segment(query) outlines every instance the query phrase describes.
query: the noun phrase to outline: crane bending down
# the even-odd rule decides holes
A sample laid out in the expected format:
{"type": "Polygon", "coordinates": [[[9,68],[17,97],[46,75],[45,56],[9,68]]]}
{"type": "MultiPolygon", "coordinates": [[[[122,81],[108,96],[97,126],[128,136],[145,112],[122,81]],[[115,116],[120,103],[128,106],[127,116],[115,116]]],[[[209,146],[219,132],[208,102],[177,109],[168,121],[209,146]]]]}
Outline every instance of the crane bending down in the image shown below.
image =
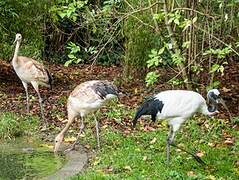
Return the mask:
{"type": "MultiPolygon", "coordinates": [[[[116,97],[119,93],[118,92],[117,87],[110,82],[105,80],[106,81],[97,80],[93,80],[91,81],[87,81],[77,86],[71,93],[68,99],[67,105],[68,121],[66,125],[60,133],[56,136],[54,144],[54,152],[57,152],[64,138],[64,134],[65,134],[76,117],[80,116],[81,120],[80,131],[77,137],[75,142],[72,144],[71,148],[67,149],[67,151],[74,149],[75,146],[84,128],[84,118],[87,114],[95,112],[97,110],[104,104],[109,100],[116,97]]],[[[96,133],[98,148],[100,147],[99,136],[99,124],[95,116],[94,115],[96,126],[96,133]]]]}
{"type": "Polygon", "coordinates": [[[52,78],[49,72],[43,65],[36,61],[31,58],[22,56],[18,56],[18,52],[21,44],[22,36],[21,34],[17,33],[16,36],[14,43],[16,42],[16,45],[14,55],[12,60],[12,64],[15,71],[17,75],[20,79],[25,89],[27,101],[27,113],[29,113],[29,103],[28,88],[28,84],[31,83],[38,95],[42,118],[45,124],[44,124],[46,127],[46,122],[43,109],[43,104],[41,96],[39,90],[39,85],[41,85],[52,88],[52,78]]]}
{"type": "Polygon", "coordinates": [[[220,97],[220,93],[217,89],[213,89],[208,92],[207,97],[211,105],[207,106],[206,101],[201,95],[197,93],[192,91],[182,90],[172,90],[164,91],[145,101],[137,111],[135,117],[133,121],[133,127],[135,127],[138,119],[143,115],[151,115],[152,122],[155,122],[156,118],[163,119],[167,119],[170,126],[169,133],[167,139],[167,150],[166,148],[167,164],[170,160],[170,145],[174,146],[190,154],[199,162],[204,163],[199,157],[185,150],[173,143],[176,131],[178,131],[182,124],[185,120],[193,115],[198,112],[207,115],[211,116],[218,113],[217,108],[218,104],[220,103],[224,104],[223,100],[220,97]]]}

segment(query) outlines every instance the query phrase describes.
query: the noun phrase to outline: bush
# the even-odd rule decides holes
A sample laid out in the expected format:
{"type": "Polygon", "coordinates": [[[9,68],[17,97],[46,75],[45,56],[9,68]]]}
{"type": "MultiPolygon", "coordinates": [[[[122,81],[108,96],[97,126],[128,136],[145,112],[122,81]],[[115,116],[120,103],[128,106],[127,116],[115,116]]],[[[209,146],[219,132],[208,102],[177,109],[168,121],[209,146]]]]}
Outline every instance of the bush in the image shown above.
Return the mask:
{"type": "Polygon", "coordinates": [[[47,5],[47,1],[42,1],[32,0],[34,1],[24,0],[19,1],[17,0],[6,0],[0,2],[0,37],[2,37],[0,44],[0,59],[8,60],[12,58],[14,49],[13,44],[14,39],[16,33],[20,33],[23,35],[22,50],[22,54],[32,57],[36,59],[41,59],[42,57],[41,52],[43,48],[43,42],[42,35],[44,20],[44,14],[46,11],[47,5]]]}

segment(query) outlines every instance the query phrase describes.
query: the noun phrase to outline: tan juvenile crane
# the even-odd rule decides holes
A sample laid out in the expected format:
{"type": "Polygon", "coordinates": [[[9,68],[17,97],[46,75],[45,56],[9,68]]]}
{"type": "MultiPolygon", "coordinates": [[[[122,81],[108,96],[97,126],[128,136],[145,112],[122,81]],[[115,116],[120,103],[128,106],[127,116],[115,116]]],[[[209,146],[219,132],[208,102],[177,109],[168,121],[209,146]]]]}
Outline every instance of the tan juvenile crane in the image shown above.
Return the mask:
{"type": "Polygon", "coordinates": [[[52,78],[49,72],[43,65],[31,58],[22,56],[18,56],[19,49],[21,42],[22,38],[22,34],[17,33],[16,36],[14,43],[16,43],[16,45],[13,59],[12,60],[12,64],[15,71],[17,75],[20,79],[25,89],[27,101],[27,113],[29,113],[29,101],[28,88],[28,84],[31,83],[33,87],[36,91],[38,95],[42,118],[46,126],[46,121],[44,116],[43,105],[42,99],[39,90],[39,85],[42,85],[51,88],[52,84],[52,78]]]}
{"type": "MultiPolygon", "coordinates": [[[[83,119],[87,114],[95,112],[97,110],[104,104],[109,100],[117,96],[118,96],[118,91],[116,87],[111,82],[104,80],[106,81],[98,80],[93,80],[91,81],[87,81],[77,86],[71,93],[68,99],[67,105],[68,121],[66,125],[61,132],[57,135],[55,139],[54,152],[57,152],[64,138],[64,134],[66,133],[70,126],[72,124],[76,117],[80,116],[81,120],[80,132],[79,133],[76,140],[68,151],[73,149],[77,142],[84,128],[84,119],[83,119]]],[[[97,141],[98,147],[100,147],[99,136],[99,124],[95,116],[94,115],[96,125],[96,129],[97,141]]]]}

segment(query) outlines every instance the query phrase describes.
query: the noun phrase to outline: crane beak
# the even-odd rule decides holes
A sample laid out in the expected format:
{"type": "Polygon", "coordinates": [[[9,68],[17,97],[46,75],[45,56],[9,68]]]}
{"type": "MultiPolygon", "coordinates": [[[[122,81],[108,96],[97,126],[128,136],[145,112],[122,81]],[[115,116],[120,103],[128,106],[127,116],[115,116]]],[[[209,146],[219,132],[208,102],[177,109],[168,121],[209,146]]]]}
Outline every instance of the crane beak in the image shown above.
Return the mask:
{"type": "Polygon", "coordinates": [[[220,98],[215,101],[218,103],[219,105],[219,103],[223,105],[225,107],[226,106],[225,101],[221,98],[220,98]]]}
{"type": "Polygon", "coordinates": [[[17,40],[15,39],[13,43],[14,44],[15,44],[17,40]]]}
{"type": "Polygon", "coordinates": [[[233,120],[233,119],[229,110],[225,102],[222,98],[219,98],[217,101],[217,103],[219,103],[223,105],[223,106],[227,111],[229,115],[229,118],[232,124],[234,123],[233,120]]]}

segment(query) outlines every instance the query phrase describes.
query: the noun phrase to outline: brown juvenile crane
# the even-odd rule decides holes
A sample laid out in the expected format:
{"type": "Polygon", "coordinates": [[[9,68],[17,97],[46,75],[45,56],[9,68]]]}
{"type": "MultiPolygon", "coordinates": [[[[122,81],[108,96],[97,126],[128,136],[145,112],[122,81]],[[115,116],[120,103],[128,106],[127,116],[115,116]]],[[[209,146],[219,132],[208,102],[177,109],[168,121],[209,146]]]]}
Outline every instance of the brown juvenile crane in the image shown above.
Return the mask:
{"type": "MultiPolygon", "coordinates": [[[[118,92],[117,87],[110,82],[105,80],[104,81],[100,80],[93,80],[91,81],[87,81],[77,86],[71,93],[68,99],[67,105],[68,121],[66,125],[60,133],[56,136],[54,144],[54,152],[57,152],[64,138],[64,134],[66,133],[70,126],[72,124],[76,117],[80,116],[81,120],[80,130],[75,142],[72,144],[71,148],[67,149],[67,151],[74,149],[75,146],[84,128],[84,118],[87,114],[95,112],[97,110],[104,104],[109,100],[118,96],[118,92]]],[[[99,124],[95,116],[94,117],[96,125],[96,133],[98,148],[100,147],[99,136],[99,124]]]]}
{"type": "Polygon", "coordinates": [[[43,107],[43,101],[40,94],[39,89],[39,85],[41,85],[52,88],[52,78],[49,72],[43,65],[31,58],[22,56],[18,56],[19,49],[22,38],[22,34],[17,33],[16,36],[14,43],[16,43],[16,45],[14,55],[12,60],[12,64],[15,71],[17,75],[20,79],[25,89],[27,101],[27,113],[29,113],[29,103],[28,88],[28,84],[31,83],[33,87],[36,91],[38,95],[42,118],[46,127],[46,121],[44,116],[43,107]]]}

